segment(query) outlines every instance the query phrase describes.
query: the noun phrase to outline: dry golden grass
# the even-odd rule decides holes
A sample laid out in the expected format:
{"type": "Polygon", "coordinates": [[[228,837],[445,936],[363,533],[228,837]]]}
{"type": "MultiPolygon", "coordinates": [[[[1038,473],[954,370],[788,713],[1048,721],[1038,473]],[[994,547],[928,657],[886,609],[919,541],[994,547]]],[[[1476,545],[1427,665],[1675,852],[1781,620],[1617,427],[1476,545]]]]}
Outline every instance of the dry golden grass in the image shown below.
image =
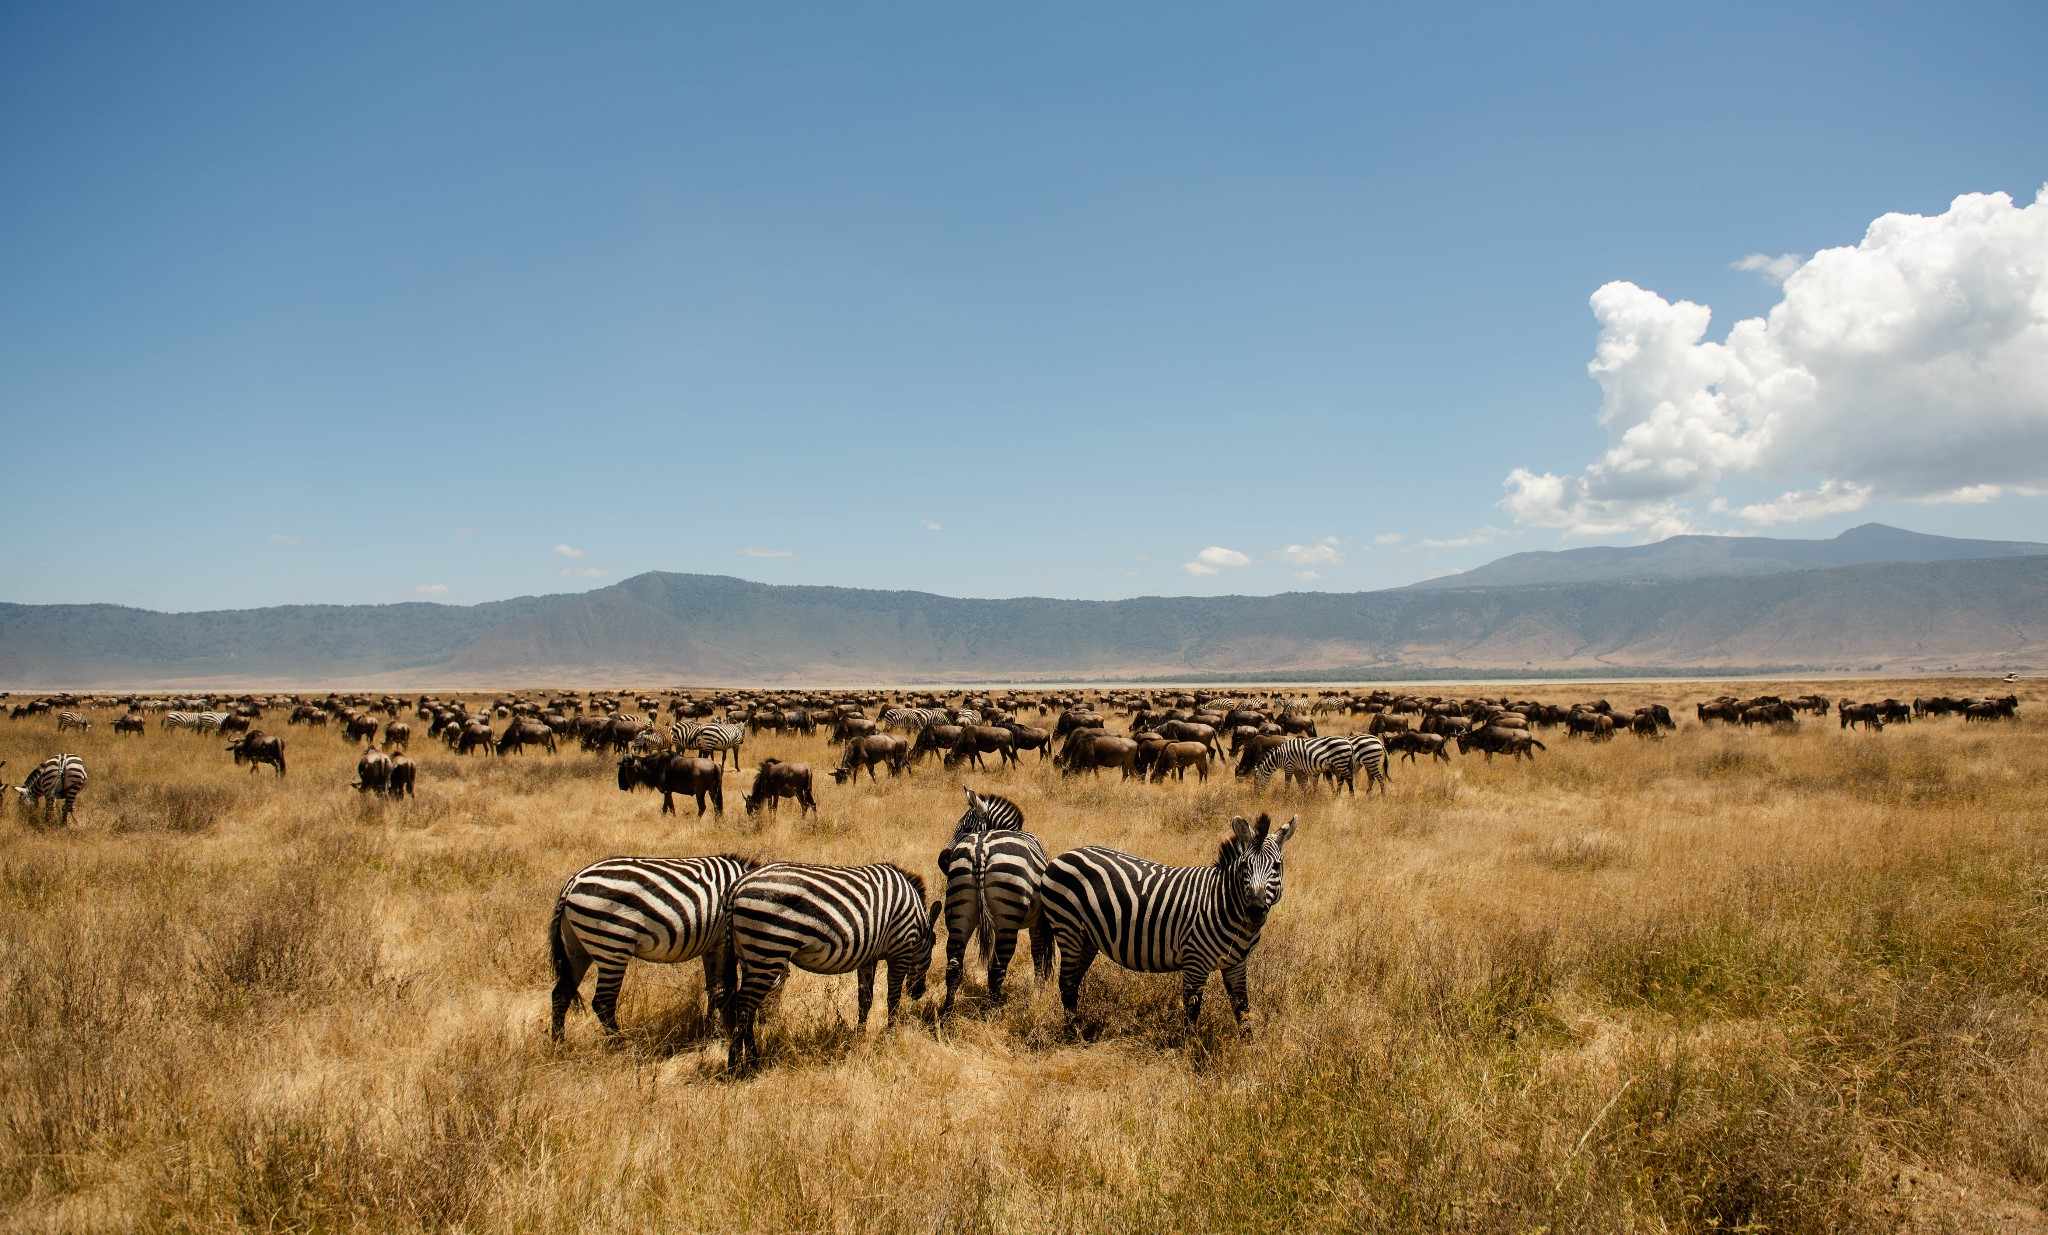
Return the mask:
{"type": "MultiPolygon", "coordinates": [[[[0,1207],[6,1230],[825,1231],[2027,1229],[2048,1197],[2048,845],[2043,844],[2044,702],[2023,687],[2022,720],[1992,727],[1944,719],[1864,735],[1809,721],[1791,736],[1684,726],[1666,741],[1550,742],[1534,763],[1398,764],[1384,800],[1255,792],[1229,780],[1157,786],[1060,779],[1046,767],[832,786],[823,738],[750,738],[748,754],[803,758],[819,769],[822,814],[748,825],[730,772],[725,820],[658,816],[658,797],[617,791],[609,761],[578,753],[461,760],[422,740],[417,802],[365,801],[347,789],[355,754],[334,735],[287,728],[291,777],[235,769],[216,740],[173,733],[58,735],[48,718],[0,724],[8,774],[66,748],[87,757],[94,781],[70,829],[39,828],[12,805],[0,823],[0,1207]],[[854,1032],[852,979],[797,974],[763,1018],[764,1070],[745,1082],[722,1079],[723,1049],[700,1022],[700,968],[634,966],[620,1007],[625,1041],[609,1046],[580,1011],[562,1048],[548,1043],[545,919],[565,875],[604,854],[728,851],[844,862],[890,859],[926,873],[960,810],[962,781],[1014,797],[1050,851],[1097,841],[1177,863],[1209,860],[1231,813],[1300,812],[1285,895],[1252,962],[1255,1038],[1241,1044],[1217,991],[1192,1041],[1179,1031],[1176,980],[1095,965],[1082,999],[1101,1036],[1085,1046],[1064,1038],[1056,993],[1016,966],[1010,1004],[933,1023],[930,1001],[894,1028],[854,1032]]],[[[1616,702],[1695,700],[1717,687],[1602,687],[1616,702]]],[[[1989,691],[1989,683],[1887,684],[1888,693],[1989,691]]],[[[1529,692],[1567,700],[1592,691],[1566,685],[1529,692]]]]}

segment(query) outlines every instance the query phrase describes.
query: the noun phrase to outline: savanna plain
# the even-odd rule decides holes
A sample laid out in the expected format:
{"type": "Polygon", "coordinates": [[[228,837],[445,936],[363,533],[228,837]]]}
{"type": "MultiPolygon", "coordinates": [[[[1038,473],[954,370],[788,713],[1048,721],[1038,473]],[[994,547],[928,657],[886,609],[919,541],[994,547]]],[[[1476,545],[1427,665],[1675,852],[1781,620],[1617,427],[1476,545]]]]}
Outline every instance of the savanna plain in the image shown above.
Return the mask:
{"type": "MultiPolygon", "coordinates": [[[[1550,730],[1533,762],[1470,755],[1395,765],[1388,793],[1339,796],[1218,777],[1159,785],[1060,775],[1030,752],[1007,772],[940,769],[838,787],[825,736],[751,736],[721,819],[615,787],[614,759],[576,751],[462,758],[417,735],[418,798],[391,802],[349,790],[358,751],[334,733],[260,722],[287,741],[290,775],[235,767],[218,738],[160,731],[58,733],[50,716],[0,722],[8,780],[59,750],[82,754],[93,776],[72,824],[42,823],[11,800],[0,820],[0,1228],[21,1231],[1653,1231],[2032,1230],[2048,1198],[2048,846],[2043,836],[2048,690],[2022,683],[2019,719],[1981,725],[1946,716],[1864,733],[1810,718],[1789,733],[1699,725],[1690,706],[1720,684],[1598,687],[1618,707],[1671,703],[1681,726],[1662,740],[1577,741],[1550,730]],[[941,1021],[942,954],[926,1001],[855,1031],[853,978],[796,973],[762,1016],[763,1067],[729,1079],[696,964],[631,968],[614,1043],[579,1009],[561,1046],[549,1041],[547,921],[563,879],[603,855],[727,853],[831,862],[895,861],[941,888],[934,860],[963,809],[962,784],[1010,796],[1050,853],[1097,842],[1175,864],[1211,862],[1234,814],[1300,815],[1279,903],[1251,960],[1252,1034],[1240,1039],[1215,985],[1195,1033],[1182,1030],[1177,979],[1095,964],[1081,997],[1087,1036],[1068,1036],[1056,993],[1020,954],[1002,1007],[987,1006],[974,960],[964,1005],[941,1021]],[[747,817],[739,801],[760,757],[773,754],[815,767],[821,810],[747,817]]],[[[2006,694],[1997,682],[1747,683],[1743,693],[2006,694]]],[[[1515,686],[1513,693],[1569,703],[1595,688],[1515,686]]]]}

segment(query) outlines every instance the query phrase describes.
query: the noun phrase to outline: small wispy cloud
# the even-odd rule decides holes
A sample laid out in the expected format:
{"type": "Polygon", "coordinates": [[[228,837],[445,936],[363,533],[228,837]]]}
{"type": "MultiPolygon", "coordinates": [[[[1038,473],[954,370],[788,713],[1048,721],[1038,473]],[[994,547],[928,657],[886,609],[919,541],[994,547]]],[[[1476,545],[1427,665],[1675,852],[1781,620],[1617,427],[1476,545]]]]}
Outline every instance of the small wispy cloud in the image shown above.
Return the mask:
{"type": "Polygon", "coordinates": [[[1292,544],[1276,551],[1273,556],[1292,565],[1303,567],[1343,564],[1344,556],[1340,548],[1341,542],[1338,537],[1328,536],[1313,545],[1292,544]]]}
{"type": "Polygon", "coordinates": [[[414,594],[437,596],[448,595],[452,590],[448,585],[440,583],[416,585],[413,589],[414,594]]]}
{"type": "Polygon", "coordinates": [[[789,558],[795,556],[792,550],[785,549],[765,548],[748,546],[736,550],[741,555],[758,558],[789,558]]]}
{"type": "Polygon", "coordinates": [[[474,529],[466,527],[456,529],[455,535],[459,537],[470,537],[474,535],[474,529]]]}
{"type": "Polygon", "coordinates": [[[1448,538],[1425,538],[1418,542],[1422,547],[1434,549],[1453,549],[1494,544],[1500,538],[1511,534],[1508,530],[1488,526],[1460,536],[1448,538]]]}
{"type": "Polygon", "coordinates": [[[571,558],[579,558],[585,556],[585,550],[562,543],[555,546],[552,552],[558,555],[571,558]]]}
{"type": "Polygon", "coordinates": [[[558,572],[563,577],[596,579],[609,577],[611,572],[603,569],[592,567],[584,568],[563,568],[558,572]]]}
{"type": "Polygon", "coordinates": [[[274,533],[267,537],[268,543],[281,544],[301,544],[304,540],[303,536],[278,533],[274,533]]]}
{"type": "Polygon", "coordinates": [[[1190,575],[1209,576],[1219,574],[1224,569],[1242,567],[1251,564],[1251,559],[1243,553],[1221,546],[1209,546],[1198,553],[1194,560],[1182,564],[1182,569],[1190,575]]]}
{"type": "Polygon", "coordinates": [[[1293,577],[1298,580],[1305,581],[1317,581],[1324,577],[1320,572],[1313,570],[1305,570],[1292,573],[1293,577]]]}
{"type": "Polygon", "coordinates": [[[1774,257],[1763,253],[1752,253],[1731,264],[1732,269],[1759,274],[1771,282],[1782,284],[1804,264],[1804,259],[1794,253],[1786,253],[1774,257]]]}
{"type": "Polygon", "coordinates": [[[943,525],[936,521],[926,518],[921,518],[918,522],[920,527],[925,530],[933,532],[938,532],[943,530],[943,525]]]}
{"type": "Polygon", "coordinates": [[[1373,537],[1373,544],[1381,546],[1390,546],[1402,542],[1404,538],[1402,534],[1394,533],[1383,533],[1373,537]]]}

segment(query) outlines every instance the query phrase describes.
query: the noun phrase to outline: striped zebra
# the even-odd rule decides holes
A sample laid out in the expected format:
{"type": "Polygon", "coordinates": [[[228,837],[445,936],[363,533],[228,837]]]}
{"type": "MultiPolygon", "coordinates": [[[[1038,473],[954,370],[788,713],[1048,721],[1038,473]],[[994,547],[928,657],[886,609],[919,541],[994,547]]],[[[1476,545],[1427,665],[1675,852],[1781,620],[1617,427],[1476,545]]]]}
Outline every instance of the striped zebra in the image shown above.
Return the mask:
{"type": "Polygon", "coordinates": [[[1134,972],[1181,973],[1185,1016],[1190,1029],[1198,1020],[1203,990],[1212,971],[1221,970],[1240,1032],[1249,1008],[1246,965],[1268,915],[1282,897],[1283,846],[1296,829],[1295,817],[1276,830],[1264,813],[1254,825],[1237,816],[1213,866],[1171,867],[1098,845],[1070,851],[1051,861],[1046,870],[1039,900],[1060,952],[1060,993],[1070,1028],[1075,1022],[1081,984],[1098,951],[1134,972]]]}
{"type": "Polygon", "coordinates": [[[190,729],[197,730],[199,713],[185,711],[168,711],[159,718],[160,728],[165,730],[180,729],[190,729]]]}
{"type": "Polygon", "coordinates": [[[759,863],[731,855],[678,858],[612,857],[587,866],[568,879],[558,896],[547,932],[555,980],[552,1001],[552,1037],[562,1039],[566,1012],[577,1000],[581,980],[593,963],[598,971],[590,1008],[607,1034],[617,1035],[616,1004],[629,959],[668,964],[702,958],[708,1019],[716,1016],[726,1001],[724,951],[729,944],[724,899],[734,884],[759,863]]]}
{"type": "Polygon", "coordinates": [[[923,999],[943,903],[934,901],[926,910],[923,879],[889,863],[852,867],[776,862],[748,873],[733,886],[727,898],[732,944],[727,956],[729,1067],[739,1071],[758,1058],[754,1021],[763,998],[786,978],[791,965],[823,975],[856,972],[859,1024],[864,1027],[871,1007],[876,965],[888,962],[886,1008],[892,1024],[902,993],[923,999]]]}
{"type": "Polygon", "coordinates": [[[952,723],[945,709],[892,706],[882,710],[877,722],[882,728],[897,727],[916,732],[935,724],[952,723]]]}
{"type": "Polygon", "coordinates": [[[69,821],[77,799],[87,785],[88,776],[84,761],[77,755],[67,753],[50,757],[37,766],[16,789],[25,806],[38,805],[45,817],[52,804],[62,801],[60,823],[69,821]]]}
{"type": "Polygon", "coordinates": [[[979,795],[967,789],[967,807],[950,842],[936,859],[945,882],[946,928],[946,993],[940,1014],[948,1013],[964,980],[964,957],[970,937],[978,935],[980,956],[986,967],[988,996],[992,1002],[1001,1003],[1003,983],[1021,930],[1029,930],[1034,969],[1041,984],[1051,973],[1053,937],[1038,908],[1037,895],[1048,860],[1041,843],[1025,828],[1021,809],[999,795],[979,795]]]}
{"type": "Polygon", "coordinates": [[[740,752],[746,736],[746,726],[742,723],[717,722],[704,719],[691,719],[676,721],[670,728],[674,750],[694,749],[723,763],[723,753],[730,753],[734,770],[740,769],[740,752]]]}
{"type": "Polygon", "coordinates": [[[1387,782],[1385,745],[1379,738],[1368,735],[1290,738],[1269,752],[1252,771],[1255,783],[1261,790],[1267,786],[1275,772],[1284,772],[1288,783],[1300,782],[1312,785],[1317,777],[1328,777],[1337,785],[1355,792],[1355,775],[1361,767],[1367,772],[1369,790],[1377,782],[1383,791],[1387,782]]]}
{"type": "Polygon", "coordinates": [[[75,711],[62,711],[57,714],[57,730],[62,732],[68,729],[76,729],[82,732],[90,730],[92,724],[75,711]]]}

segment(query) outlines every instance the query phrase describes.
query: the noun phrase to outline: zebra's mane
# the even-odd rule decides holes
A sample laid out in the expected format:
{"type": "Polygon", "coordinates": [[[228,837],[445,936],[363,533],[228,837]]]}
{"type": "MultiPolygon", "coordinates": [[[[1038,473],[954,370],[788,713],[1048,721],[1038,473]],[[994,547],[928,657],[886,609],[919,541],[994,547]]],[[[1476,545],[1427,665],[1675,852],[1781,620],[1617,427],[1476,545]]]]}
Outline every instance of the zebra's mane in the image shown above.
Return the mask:
{"type": "Polygon", "coordinates": [[[926,893],[926,887],[923,878],[920,874],[910,871],[893,862],[887,862],[882,864],[907,878],[916,889],[920,903],[924,900],[926,893]]]}

